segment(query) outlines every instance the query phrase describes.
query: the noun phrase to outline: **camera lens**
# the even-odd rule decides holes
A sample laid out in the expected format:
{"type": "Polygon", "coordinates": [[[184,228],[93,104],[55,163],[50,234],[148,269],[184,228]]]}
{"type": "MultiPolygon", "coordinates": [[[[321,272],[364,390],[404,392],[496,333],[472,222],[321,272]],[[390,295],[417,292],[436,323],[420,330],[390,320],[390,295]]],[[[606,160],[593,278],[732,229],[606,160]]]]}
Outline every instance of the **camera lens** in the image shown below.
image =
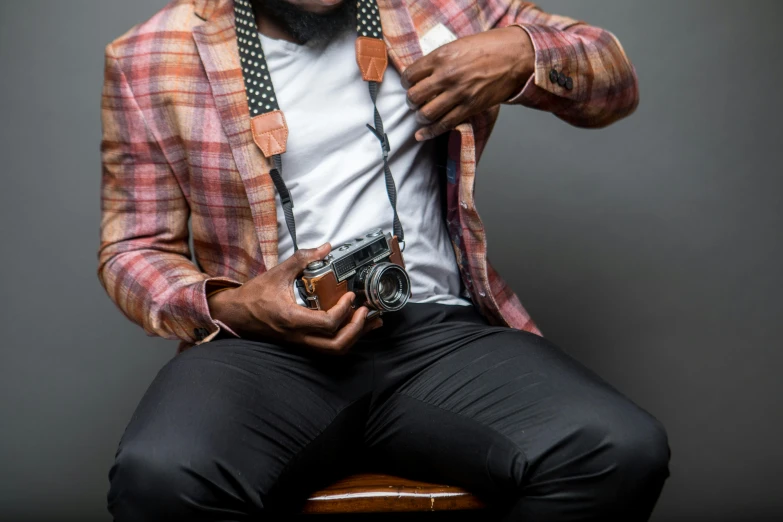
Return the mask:
{"type": "Polygon", "coordinates": [[[368,307],[381,311],[396,311],[401,309],[408,301],[410,294],[410,281],[408,275],[404,269],[398,265],[391,263],[386,262],[364,267],[356,274],[353,285],[355,293],[364,295],[368,307]]]}
{"type": "Polygon", "coordinates": [[[396,278],[395,278],[387,274],[380,279],[378,293],[381,300],[386,301],[393,301],[396,297],[398,291],[396,278]]]}

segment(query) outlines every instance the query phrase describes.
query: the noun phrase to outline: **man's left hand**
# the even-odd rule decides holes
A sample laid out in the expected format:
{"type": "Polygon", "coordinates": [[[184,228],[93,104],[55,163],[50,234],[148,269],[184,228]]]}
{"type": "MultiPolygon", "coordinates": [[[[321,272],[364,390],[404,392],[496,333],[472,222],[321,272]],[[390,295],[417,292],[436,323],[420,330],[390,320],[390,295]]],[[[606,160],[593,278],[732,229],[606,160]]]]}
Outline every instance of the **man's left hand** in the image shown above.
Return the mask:
{"type": "Polygon", "coordinates": [[[416,118],[424,127],[416,132],[416,140],[421,141],[435,137],[454,128],[472,116],[508,100],[521,89],[534,71],[535,53],[532,43],[526,31],[519,27],[511,26],[464,37],[442,46],[410,65],[402,74],[402,84],[407,90],[407,100],[410,108],[417,111],[416,118]]]}

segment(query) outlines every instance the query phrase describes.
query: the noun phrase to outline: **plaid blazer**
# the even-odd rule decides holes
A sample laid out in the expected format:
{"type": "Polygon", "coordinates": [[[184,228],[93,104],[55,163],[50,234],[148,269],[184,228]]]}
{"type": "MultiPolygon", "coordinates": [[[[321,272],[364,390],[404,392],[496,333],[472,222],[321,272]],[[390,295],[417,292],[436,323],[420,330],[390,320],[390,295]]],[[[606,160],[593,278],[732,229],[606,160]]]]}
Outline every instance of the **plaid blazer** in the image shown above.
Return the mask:
{"type": "MultiPolygon", "coordinates": [[[[122,312],[152,335],[181,340],[180,349],[213,339],[224,326],[210,316],[205,293],[223,285],[238,285],[278,264],[275,190],[269,174],[270,165],[253,140],[235,36],[232,0],[174,0],[148,21],[130,30],[106,48],[105,80],[102,98],[102,216],[98,276],[106,291],[122,312]],[[189,248],[189,218],[196,262],[189,248]]],[[[609,32],[566,17],[547,14],[531,3],[514,0],[378,0],[385,40],[392,65],[401,72],[422,55],[419,38],[440,22],[458,37],[516,24],[528,33],[535,47],[535,75],[510,102],[548,111],[571,124],[584,127],[603,127],[633,112],[638,102],[637,77],[618,40],[609,32]],[[555,70],[572,78],[571,90],[557,84],[555,70]]],[[[477,164],[499,113],[497,106],[459,125],[447,138],[446,221],[464,286],[481,313],[492,323],[541,334],[515,295],[488,262],[485,230],[474,204],[474,184],[477,164]]]]}

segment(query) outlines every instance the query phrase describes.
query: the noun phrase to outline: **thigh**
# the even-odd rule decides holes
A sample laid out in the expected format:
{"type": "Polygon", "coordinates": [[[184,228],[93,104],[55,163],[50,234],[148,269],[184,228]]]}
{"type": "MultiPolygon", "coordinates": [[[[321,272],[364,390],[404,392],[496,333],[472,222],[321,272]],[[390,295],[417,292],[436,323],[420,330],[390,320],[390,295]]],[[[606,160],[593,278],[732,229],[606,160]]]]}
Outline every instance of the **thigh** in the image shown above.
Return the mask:
{"type": "Polygon", "coordinates": [[[110,506],[160,503],[156,516],[162,511],[196,520],[209,518],[203,512],[209,511],[215,519],[241,519],[262,510],[288,509],[313,489],[332,479],[351,460],[353,444],[360,442],[366,415],[369,384],[360,357],[329,357],[301,349],[237,340],[223,340],[197,346],[172,359],[159,373],[138,406],[122,438],[111,475],[110,506]],[[124,502],[123,496],[135,495],[134,502],[124,502]],[[186,506],[172,498],[187,500],[186,506]]]}
{"type": "Polygon", "coordinates": [[[396,375],[371,411],[366,440],[376,464],[400,474],[463,485],[491,500],[516,499],[522,490],[531,497],[563,496],[570,487],[578,495],[578,483],[601,477],[619,481],[612,495],[617,494],[622,477],[614,472],[618,438],[634,441],[632,451],[648,449],[641,439],[658,436],[654,419],[587,368],[544,339],[526,332],[475,324],[452,327],[422,343],[409,343],[391,357],[397,361],[396,375]]]}

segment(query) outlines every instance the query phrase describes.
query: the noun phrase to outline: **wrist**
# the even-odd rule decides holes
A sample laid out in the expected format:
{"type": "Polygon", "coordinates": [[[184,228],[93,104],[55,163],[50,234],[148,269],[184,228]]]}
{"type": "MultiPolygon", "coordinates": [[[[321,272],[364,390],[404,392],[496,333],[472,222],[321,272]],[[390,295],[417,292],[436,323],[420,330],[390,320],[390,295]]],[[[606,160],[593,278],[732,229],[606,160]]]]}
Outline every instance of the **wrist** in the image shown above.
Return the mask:
{"type": "Polygon", "coordinates": [[[221,289],[208,295],[207,302],[212,319],[222,322],[231,328],[233,328],[231,319],[237,317],[239,311],[238,307],[239,305],[238,292],[240,287],[234,288],[221,289]]]}
{"type": "Polygon", "coordinates": [[[511,25],[506,28],[509,33],[510,43],[509,48],[514,50],[515,59],[511,59],[511,75],[518,90],[523,88],[528,82],[530,78],[535,72],[535,49],[531,38],[527,31],[519,25],[511,25]]]}

